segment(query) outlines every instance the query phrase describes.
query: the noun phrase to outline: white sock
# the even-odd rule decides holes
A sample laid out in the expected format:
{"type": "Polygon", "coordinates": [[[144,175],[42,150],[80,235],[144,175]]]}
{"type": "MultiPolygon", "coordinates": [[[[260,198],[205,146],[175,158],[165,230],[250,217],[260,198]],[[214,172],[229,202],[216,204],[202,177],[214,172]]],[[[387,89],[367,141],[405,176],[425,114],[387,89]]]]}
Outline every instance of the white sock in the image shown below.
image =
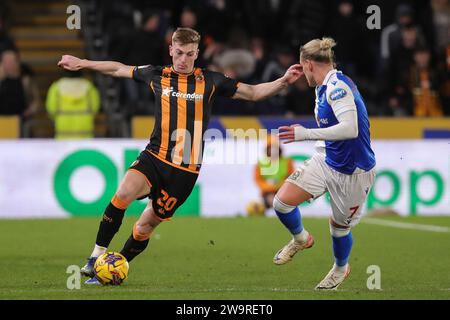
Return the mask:
{"type": "Polygon", "coordinates": [[[98,257],[103,254],[106,253],[107,249],[107,248],[96,245],[95,246],[91,255],[91,257],[98,257]]]}
{"type": "Polygon", "coordinates": [[[309,236],[309,232],[305,229],[303,229],[301,233],[294,235],[294,238],[296,242],[302,243],[306,242],[309,236]]]}
{"type": "Polygon", "coordinates": [[[345,273],[347,271],[348,263],[346,265],[342,266],[337,266],[335,263],[333,268],[334,270],[335,271],[341,273],[345,273]]]}

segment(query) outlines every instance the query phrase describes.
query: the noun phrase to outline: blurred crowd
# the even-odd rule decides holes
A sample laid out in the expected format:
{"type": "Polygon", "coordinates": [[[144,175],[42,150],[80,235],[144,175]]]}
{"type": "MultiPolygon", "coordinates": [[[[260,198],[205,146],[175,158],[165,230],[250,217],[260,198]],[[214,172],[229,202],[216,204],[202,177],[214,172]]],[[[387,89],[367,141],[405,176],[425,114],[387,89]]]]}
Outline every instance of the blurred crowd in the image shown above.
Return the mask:
{"type": "Polygon", "coordinates": [[[32,68],[28,65],[21,62],[18,50],[13,39],[8,35],[7,30],[8,11],[6,5],[0,1],[0,115],[19,115],[25,118],[28,118],[35,114],[41,107],[41,103],[37,85],[34,80],[32,68]]]}
{"type": "MultiPolygon", "coordinates": [[[[450,2],[446,0],[387,1],[345,0],[280,0],[236,1],[224,0],[170,1],[144,1],[128,2],[126,10],[121,1],[111,1],[106,9],[104,24],[106,33],[111,35],[108,48],[109,58],[134,65],[149,64],[170,64],[170,58],[167,54],[172,32],[176,26],[190,27],[199,30],[203,37],[199,65],[223,72],[246,83],[259,83],[273,80],[283,75],[287,68],[298,61],[299,46],[312,39],[326,35],[334,38],[338,44],[336,48],[337,68],[350,76],[356,82],[366,101],[370,114],[378,116],[440,116],[450,114],[450,2]],[[366,11],[367,7],[374,4],[381,8],[381,30],[369,30],[366,25],[369,15],[366,11]]],[[[279,96],[256,104],[237,101],[218,101],[214,109],[215,114],[240,115],[309,115],[313,112],[314,94],[303,79],[279,96]]],[[[143,95],[132,85],[125,85],[125,99],[135,100],[143,95]]]]}
{"type": "MultiPolygon", "coordinates": [[[[283,75],[289,66],[298,62],[300,45],[314,38],[332,36],[336,41],[337,68],[351,77],[358,86],[366,102],[369,114],[373,116],[441,116],[450,114],[450,0],[383,1],[379,0],[240,0],[144,0],[140,1],[96,0],[96,22],[101,21],[100,43],[105,47],[102,55],[88,58],[119,61],[131,65],[165,65],[171,63],[168,51],[172,33],[178,26],[195,28],[202,36],[198,66],[223,72],[229,76],[250,84],[272,81],[283,75]],[[370,30],[366,24],[370,14],[365,11],[369,5],[378,5],[381,9],[381,29],[370,30]]],[[[33,76],[32,68],[21,63],[19,53],[5,26],[8,11],[0,3],[0,114],[17,114],[27,118],[46,103],[40,102],[33,76]]],[[[218,99],[213,109],[214,115],[274,115],[290,117],[313,114],[314,92],[302,79],[278,96],[258,103],[251,103],[218,99]]],[[[132,114],[152,114],[153,97],[150,90],[131,81],[120,81],[120,104],[132,108],[132,114]]]]}

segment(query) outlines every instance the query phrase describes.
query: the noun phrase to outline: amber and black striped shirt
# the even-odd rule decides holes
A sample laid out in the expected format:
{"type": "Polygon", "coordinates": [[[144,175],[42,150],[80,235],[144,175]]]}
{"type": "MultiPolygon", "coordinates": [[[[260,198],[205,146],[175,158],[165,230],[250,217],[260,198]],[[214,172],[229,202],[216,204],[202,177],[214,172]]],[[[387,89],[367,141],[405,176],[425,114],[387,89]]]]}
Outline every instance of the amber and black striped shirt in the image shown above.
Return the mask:
{"type": "Polygon", "coordinates": [[[197,68],[190,74],[179,74],[170,66],[164,67],[147,65],[133,68],[133,79],[145,83],[151,87],[155,96],[155,125],[147,149],[152,154],[163,161],[181,169],[196,173],[200,170],[204,148],[203,135],[208,126],[211,113],[211,106],[216,96],[233,97],[239,85],[238,81],[227,77],[220,73],[197,68]]]}

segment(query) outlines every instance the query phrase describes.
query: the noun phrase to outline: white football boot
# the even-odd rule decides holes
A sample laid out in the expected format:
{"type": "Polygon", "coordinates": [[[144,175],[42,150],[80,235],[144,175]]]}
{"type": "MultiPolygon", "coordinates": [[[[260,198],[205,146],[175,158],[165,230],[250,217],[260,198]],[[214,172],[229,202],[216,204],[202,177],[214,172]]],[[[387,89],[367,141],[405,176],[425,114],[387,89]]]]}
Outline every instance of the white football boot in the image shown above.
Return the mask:
{"type": "Polygon", "coordinates": [[[334,263],[333,267],[321,282],[317,285],[315,289],[318,290],[336,290],[341,283],[348,277],[351,270],[350,266],[351,265],[347,264],[345,269],[341,270],[337,269],[335,264],[334,263]]]}
{"type": "Polygon", "coordinates": [[[287,263],[291,261],[294,255],[298,252],[302,250],[307,249],[312,247],[314,243],[314,237],[305,230],[306,232],[305,236],[306,240],[301,242],[298,241],[294,238],[286,245],[276,253],[273,259],[273,263],[277,265],[282,265],[287,263]]]}

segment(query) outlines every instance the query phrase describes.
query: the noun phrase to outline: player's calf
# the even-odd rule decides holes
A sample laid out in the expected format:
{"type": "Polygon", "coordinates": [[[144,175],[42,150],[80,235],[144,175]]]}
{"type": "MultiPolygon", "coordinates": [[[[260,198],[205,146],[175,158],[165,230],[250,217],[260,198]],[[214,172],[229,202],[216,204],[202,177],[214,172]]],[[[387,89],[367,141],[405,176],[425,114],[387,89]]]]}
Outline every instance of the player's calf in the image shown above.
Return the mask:
{"type": "Polygon", "coordinates": [[[141,253],[147,248],[152,232],[152,230],[147,228],[146,229],[142,228],[136,223],[133,227],[133,231],[120,253],[126,258],[128,262],[131,262],[135,257],[141,253]]]}
{"type": "Polygon", "coordinates": [[[284,264],[292,260],[293,256],[300,251],[312,247],[314,243],[314,240],[307,230],[303,228],[300,212],[298,207],[283,203],[276,195],[273,204],[278,217],[283,224],[289,231],[292,234],[293,238],[290,242],[276,253],[273,259],[273,262],[278,265],[284,264]]]}
{"type": "MultiPolygon", "coordinates": [[[[123,220],[125,212],[129,205],[129,203],[123,200],[116,195],[115,195],[112,200],[107,207],[100,223],[99,228],[97,235],[96,241],[96,245],[100,247],[107,248],[112,240],[114,236],[119,230],[123,220]]],[[[90,255],[93,256],[99,256],[97,255],[90,255]]],[[[105,252],[99,253],[101,254],[105,252]]]]}
{"type": "Polygon", "coordinates": [[[348,264],[348,262],[352,248],[353,243],[353,239],[350,227],[340,226],[335,223],[330,219],[330,231],[332,238],[333,253],[335,258],[335,262],[336,266],[342,268],[348,264]]]}
{"type": "Polygon", "coordinates": [[[106,252],[108,247],[114,236],[120,228],[124,215],[129,203],[123,200],[116,194],[106,208],[99,226],[96,239],[96,243],[87,263],[80,270],[82,275],[92,278],[94,275],[93,267],[97,257],[106,252]]]}
{"type": "Polygon", "coordinates": [[[333,267],[321,282],[316,286],[316,290],[336,290],[341,283],[347,278],[350,272],[350,266],[348,263],[352,247],[353,241],[351,230],[349,226],[338,225],[330,218],[330,232],[332,237],[333,251],[335,262],[333,267]]]}

